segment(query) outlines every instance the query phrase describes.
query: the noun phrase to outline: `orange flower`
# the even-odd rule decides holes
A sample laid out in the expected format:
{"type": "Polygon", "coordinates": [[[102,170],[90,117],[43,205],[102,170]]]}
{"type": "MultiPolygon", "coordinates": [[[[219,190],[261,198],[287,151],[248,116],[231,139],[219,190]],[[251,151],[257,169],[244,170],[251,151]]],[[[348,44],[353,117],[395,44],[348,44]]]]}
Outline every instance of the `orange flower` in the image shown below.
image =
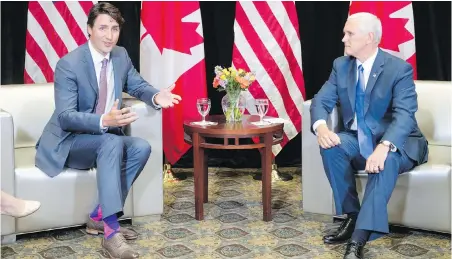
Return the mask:
{"type": "Polygon", "coordinates": [[[214,88],[218,88],[219,83],[219,79],[218,78],[214,78],[213,85],[214,88]]]}
{"type": "Polygon", "coordinates": [[[250,84],[251,83],[247,80],[241,77],[238,76],[235,78],[236,80],[240,85],[242,89],[246,89],[250,84]]]}

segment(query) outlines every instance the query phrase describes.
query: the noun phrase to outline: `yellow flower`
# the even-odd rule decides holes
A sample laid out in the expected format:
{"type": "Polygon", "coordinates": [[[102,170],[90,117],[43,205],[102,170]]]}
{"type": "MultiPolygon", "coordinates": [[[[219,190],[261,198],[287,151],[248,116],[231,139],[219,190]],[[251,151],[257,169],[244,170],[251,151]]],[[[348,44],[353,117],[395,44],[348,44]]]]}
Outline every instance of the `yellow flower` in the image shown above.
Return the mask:
{"type": "Polygon", "coordinates": [[[225,80],[226,80],[226,76],[224,74],[220,76],[220,79],[225,80]]]}
{"type": "Polygon", "coordinates": [[[239,69],[238,72],[240,74],[241,74],[245,71],[243,69],[239,69]]]}
{"type": "Polygon", "coordinates": [[[225,67],[222,71],[225,75],[228,71],[225,67]]]}

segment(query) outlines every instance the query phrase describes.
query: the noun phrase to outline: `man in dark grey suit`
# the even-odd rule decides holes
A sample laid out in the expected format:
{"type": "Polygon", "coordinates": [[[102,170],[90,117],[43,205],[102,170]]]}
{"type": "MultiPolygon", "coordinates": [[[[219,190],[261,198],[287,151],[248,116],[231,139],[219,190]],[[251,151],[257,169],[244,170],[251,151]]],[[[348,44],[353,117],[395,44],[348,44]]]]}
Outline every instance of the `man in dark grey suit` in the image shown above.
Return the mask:
{"type": "Polygon", "coordinates": [[[348,214],[347,218],[335,233],[324,237],[324,242],[329,244],[343,242],[351,239],[347,246],[344,258],[363,258],[363,248],[367,241],[380,237],[389,232],[387,206],[399,174],[427,161],[428,153],[427,141],[419,129],[415,116],[417,109],[417,96],[413,79],[413,69],[408,63],[377,48],[382,35],[381,21],[375,16],[368,13],[358,13],[350,16],[345,24],[343,40],[347,56],[337,58],[334,62],[332,71],[329,79],[314,98],[311,106],[312,130],[317,134],[325,171],[333,192],[337,215],[348,214]],[[344,129],[337,134],[331,131],[326,125],[327,116],[337,104],[340,108],[344,129]],[[361,205],[356,192],[354,171],[364,169],[368,172],[368,181],[361,205]]]}
{"type": "Polygon", "coordinates": [[[171,93],[172,87],[160,91],[147,83],[134,68],[125,49],[116,45],[124,21],[118,9],[109,3],[98,3],[92,7],[88,16],[88,27],[89,41],[60,59],[55,68],[55,102],[56,108],[37,145],[36,166],[51,177],[57,176],[65,167],[81,169],[97,168],[97,178],[99,197],[99,204],[90,215],[87,226],[87,232],[92,234],[105,233],[102,245],[112,258],[138,258],[139,254],[131,249],[124,239],[137,239],[137,233],[129,229],[119,227],[118,219],[123,213],[123,206],[131,185],[139,175],[148,160],[151,150],[149,143],[145,140],[124,135],[121,128],[137,120],[137,115],[128,108],[120,109],[123,91],[157,109],[171,107],[182,99],[171,93]],[[123,172],[126,179],[120,179],[123,172]]]}

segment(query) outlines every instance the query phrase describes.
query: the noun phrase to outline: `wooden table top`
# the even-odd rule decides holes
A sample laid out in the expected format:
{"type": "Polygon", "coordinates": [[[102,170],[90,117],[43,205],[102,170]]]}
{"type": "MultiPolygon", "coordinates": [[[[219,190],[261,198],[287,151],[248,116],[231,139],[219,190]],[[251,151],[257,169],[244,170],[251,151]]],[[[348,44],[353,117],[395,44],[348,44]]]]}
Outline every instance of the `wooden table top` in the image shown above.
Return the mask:
{"type": "MultiPolygon", "coordinates": [[[[217,122],[217,125],[211,125],[207,126],[190,124],[192,122],[201,120],[188,120],[184,122],[184,131],[187,133],[198,133],[212,135],[252,135],[265,134],[265,133],[282,131],[284,123],[272,123],[268,125],[262,126],[258,126],[251,123],[260,121],[260,117],[256,115],[243,115],[243,118],[241,122],[231,122],[227,123],[224,115],[214,115],[206,117],[206,121],[210,121],[217,122]]],[[[270,119],[273,117],[264,117],[264,119],[270,119]]]]}

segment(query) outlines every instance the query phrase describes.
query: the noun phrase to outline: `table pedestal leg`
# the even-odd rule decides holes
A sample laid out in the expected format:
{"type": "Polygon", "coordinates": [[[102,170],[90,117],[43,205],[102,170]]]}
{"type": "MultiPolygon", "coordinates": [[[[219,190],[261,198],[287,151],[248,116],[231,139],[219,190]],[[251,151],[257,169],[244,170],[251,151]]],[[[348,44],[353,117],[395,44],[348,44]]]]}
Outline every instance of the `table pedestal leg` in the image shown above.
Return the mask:
{"type": "Polygon", "coordinates": [[[193,145],[194,173],[194,181],[195,203],[195,220],[203,220],[203,216],[204,192],[204,181],[205,177],[204,168],[204,149],[200,147],[201,138],[198,133],[193,133],[193,137],[192,141],[193,145]]]}
{"type": "Polygon", "coordinates": [[[203,162],[202,162],[204,177],[204,191],[203,195],[204,199],[204,203],[208,203],[208,162],[207,151],[206,153],[204,149],[203,151],[204,155],[203,156],[203,162]]]}
{"type": "Polygon", "coordinates": [[[271,183],[272,181],[271,176],[272,166],[271,168],[272,156],[272,142],[273,144],[272,134],[265,134],[263,141],[265,146],[262,150],[261,154],[262,172],[262,192],[263,214],[263,220],[267,222],[272,220],[271,201],[271,183]]]}

